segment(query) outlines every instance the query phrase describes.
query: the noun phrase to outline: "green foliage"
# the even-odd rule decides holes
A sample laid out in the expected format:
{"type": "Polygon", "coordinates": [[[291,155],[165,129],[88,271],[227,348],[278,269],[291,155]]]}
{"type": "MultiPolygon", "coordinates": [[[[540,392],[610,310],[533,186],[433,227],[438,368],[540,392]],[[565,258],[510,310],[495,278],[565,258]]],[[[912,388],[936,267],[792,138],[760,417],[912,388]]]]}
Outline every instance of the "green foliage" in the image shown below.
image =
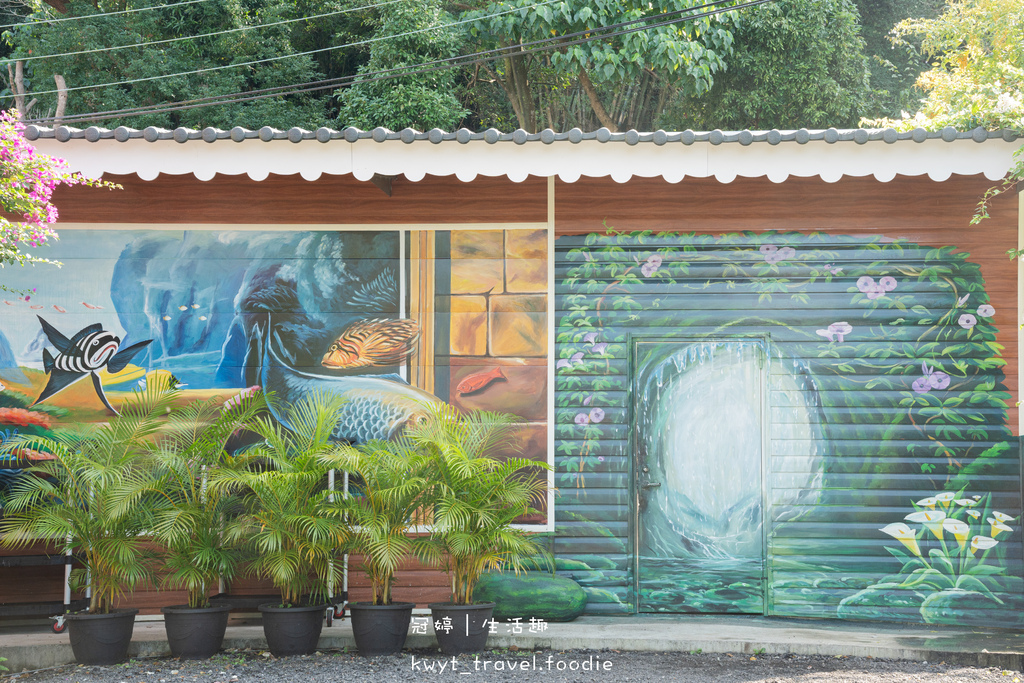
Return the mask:
{"type": "Polygon", "coordinates": [[[430,482],[429,461],[403,438],[393,441],[374,441],[353,447],[343,447],[324,459],[330,466],[350,474],[350,495],[336,497],[336,508],[346,519],[351,528],[347,550],[352,553],[361,555],[364,568],[370,578],[374,604],[387,605],[392,601],[393,576],[405,558],[415,553],[421,557],[430,555],[429,538],[411,538],[409,532],[417,517],[417,511],[425,504],[430,482]]]}
{"type": "Polygon", "coordinates": [[[434,485],[429,499],[434,514],[432,538],[445,570],[451,578],[454,604],[471,604],[473,591],[482,571],[512,567],[518,574],[528,557],[539,552],[537,544],[522,530],[512,526],[517,518],[536,511],[532,506],[542,504],[547,490],[547,479],[536,474],[548,465],[509,455],[515,451],[515,423],[509,415],[486,412],[461,414],[451,406],[439,404],[431,407],[430,417],[408,430],[408,438],[430,461],[429,476],[434,485]]]}
{"type": "MultiPolygon", "coordinates": [[[[949,125],[965,131],[980,126],[991,130],[1002,128],[1024,133],[1024,26],[1024,6],[1017,0],[950,0],[941,15],[934,19],[904,20],[893,30],[896,37],[920,36],[923,52],[932,59],[932,69],[921,74],[916,84],[927,93],[915,117],[905,116],[901,119],[862,119],[861,126],[889,126],[905,131],[920,127],[935,131],[949,125]]],[[[1017,150],[1014,165],[1003,182],[987,191],[980,202],[971,223],[977,223],[988,217],[988,206],[992,199],[1015,188],[1024,178],[1024,156],[1017,150]]],[[[1014,259],[1022,254],[1021,250],[1011,249],[1007,252],[1014,259]]]]}
{"type": "MultiPolygon", "coordinates": [[[[341,126],[354,126],[365,129],[382,126],[396,131],[407,127],[422,130],[437,128],[452,130],[466,113],[455,97],[456,69],[441,69],[432,72],[373,81],[356,79],[353,85],[337,92],[340,108],[338,121],[341,126]]],[[[373,23],[377,26],[368,62],[359,68],[358,73],[396,70],[454,56],[458,53],[457,33],[449,26],[455,19],[436,2],[423,2],[404,1],[381,8],[373,23]]]]}
{"type": "MultiPolygon", "coordinates": [[[[267,24],[294,16],[295,4],[275,1],[249,5],[236,0],[220,0],[103,17],[90,15],[167,4],[161,0],[133,0],[125,2],[70,0],[65,15],[77,21],[19,26],[6,33],[14,59],[95,50],[86,54],[26,61],[29,92],[52,91],[54,74],[63,75],[69,89],[131,80],[135,83],[70,91],[66,115],[137,107],[225,94],[243,93],[259,89],[317,80],[321,76],[308,56],[173,77],[163,76],[279,57],[293,52],[289,39],[289,25],[154,45],[144,43],[267,24]],[[109,50],[124,45],[139,45],[128,49],[109,50]]],[[[174,127],[181,125],[197,128],[216,126],[226,129],[238,125],[256,129],[264,125],[316,127],[325,121],[323,102],[305,94],[171,112],[107,118],[102,122],[111,129],[117,125],[174,127]]],[[[56,94],[38,94],[40,115],[51,117],[56,107],[56,94]]],[[[36,13],[29,20],[45,19],[50,13],[36,13]]]]}
{"type": "MultiPolygon", "coordinates": [[[[961,594],[966,591],[986,597],[999,604],[1004,604],[995,592],[1007,592],[1000,579],[1006,576],[1006,567],[988,561],[991,552],[1014,532],[1008,524],[1014,517],[991,508],[991,496],[967,496],[962,491],[947,491],[914,503],[914,511],[904,519],[920,526],[917,530],[902,522],[888,525],[880,530],[903,543],[904,549],[886,547],[889,552],[903,563],[899,574],[886,577],[880,582],[884,587],[899,590],[912,590],[925,595],[946,592],[961,594]]],[[[921,611],[926,621],[930,621],[928,605],[937,601],[926,599],[921,611]]]]}
{"type": "Polygon", "coordinates": [[[51,453],[57,457],[26,469],[35,476],[22,477],[14,486],[5,508],[6,515],[0,523],[3,545],[21,548],[41,539],[55,543],[62,552],[69,551],[83,559],[84,567],[72,571],[72,586],[80,589],[91,585],[90,613],[109,613],[117,597],[154,575],[153,555],[147,551],[143,531],[151,528],[153,508],[144,490],[136,484],[151,462],[152,438],[161,428],[177,394],[156,385],[127,399],[120,415],[111,418],[107,424],[89,429],[84,435],[58,434],[51,438],[29,436],[16,438],[0,447],[0,453],[10,454],[22,447],[51,453]]]}
{"type": "Polygon", "coordinates": [[[220,579],[231,580],[244,556],[238,543],[228,543],[224,533],[225,520],[240,506],[240,496],[208,486],[210,479],[219,468],[233,466],[233,459],[225,450],[226,443],[236,430],[244,429],[267,408],[265,400],[258,392],[246,390],[230,407],[213,400],[194,402],[171,412],[153,455],[154,467],[136,482],[141,489],[155,495],[153,532],[156,540],[164,546],[163,561],[167,574],[163,577],[166,585],[187,589],[189,608],[209,607],[209,591],[220,579]]]}
{"type": "Polygon", "coordinates": [[[725,71],[715,75],[714,83],[707,91],[682,95],[657,122],[659,127],[675,130],[692,129],[698,130],[781,129],[847,127],[854,125],[863,110],[868,93],[868,72],[856,9],[851,0],[781,0],[745,11],[734,33],[732,53],[725,58],[725,71]]]}
{"type": "Polygon", "coordinates": [[[337,550],[346,543],[348,529],[339,510],[330,500],[334,494],[327,486],[328,464],[338,447],[330,441],[344,397],[312,392],[286,409],[287,421],[293,428],[286,429],[265,416],[251,421],[248,426],[265,441],[234,458],[233,467],[223,467],[210,474],[210,490],[216,493],[235,492],[243,494],[245,509],[227,524],[225,536],[230,541],[243,543],[255,556],[249,567],[251,573],[269,578],[280,592],[283,606],[295,606],[307,592],[315,605],[339,582],[342,572],[337,550]]]}

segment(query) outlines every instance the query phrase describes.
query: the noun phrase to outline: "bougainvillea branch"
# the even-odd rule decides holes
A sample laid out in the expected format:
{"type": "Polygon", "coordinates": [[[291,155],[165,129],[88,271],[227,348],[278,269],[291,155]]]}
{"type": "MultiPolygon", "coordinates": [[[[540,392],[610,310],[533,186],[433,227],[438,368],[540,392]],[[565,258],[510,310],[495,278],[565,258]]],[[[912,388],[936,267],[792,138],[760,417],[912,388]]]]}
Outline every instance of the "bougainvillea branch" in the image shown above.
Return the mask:
{"type": "MultiPolygon", "coordinates": [[[[40,263],[60,264],[54,261],[27,253],[25,249],[41,247],[51,240],[57,239],[57,234],[53,228],[58,216],[57,208],[51,201],[54,190],[61,185],[84,185],[114,189],[120,186],[107,182],[88,178],[70,171],[65,160],[39,153],[23,136],[24,125],[18,121],[15,112],[1,112],[0,117],[0,204],[5,215],[0,215],[0,268],[15,264],[40,263]]],[[[6,286],[0,283],[0,289],[7,290],[6,286]]]]}

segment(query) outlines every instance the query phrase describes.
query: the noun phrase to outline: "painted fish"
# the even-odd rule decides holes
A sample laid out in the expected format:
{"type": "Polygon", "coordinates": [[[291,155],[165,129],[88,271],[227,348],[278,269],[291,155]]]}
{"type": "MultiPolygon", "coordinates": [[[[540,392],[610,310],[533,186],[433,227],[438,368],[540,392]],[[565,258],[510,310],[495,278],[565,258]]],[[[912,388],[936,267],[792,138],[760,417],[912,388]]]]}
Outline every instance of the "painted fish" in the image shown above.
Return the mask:
{"type": "Polygon", "coordinates": [[[507,377],[503,373],[500,366],[488,371],[475,373],[466,377],[457,385],[456,390],[459,395],[467,395],[476,393],[481,391],[497,380],[502,380],[507,381],[507,377]]]}
{"type": "MultiPolygon", "coordinates": [[[[278,354],[269,340],[263,340],[261,330],[256,330],[257,341],[263,346],[260,352],[260,383],[266,391],[274,393],[282,405],[293,404],[310,392],[323,391],[343,395],[347,400],[342,407],[338,426],[332,436],[336,439],[356,444],[376,439],[389,439],[401,433],[406,426],[420,423],[428,415],[431,405],[440,401],[432,394],[407,384],[397,375],[327,376],[304,372],[289,367],[278,354]]],[[[271,407],[274,416],[288,428],[287,416],[275,407],[271,407]]]]}
{"type": "Polygon", "coordinates": [[[96,310],[104,308],[101,306],[89,304],[89,303],[82,301],[81,304],[87,308],[91,310],[96,310]]]}
{"type": "Polygon", "coordinates": [[[54,305],[52,306],[54,310],[60,313],[64,313],[68,312],[62,307],[58,305],[54,305]]]}
{"type": "Polygon", "coordinates": [[[335,369],[388,366],[401,364],[413,351],[415,344],[419,337],[419,329],[416,321],[409,319],[370,319],[355,322],[344,330],[328,349],[321,361],[322,366],[335,369]]]}
{"type": "Polygon", "coordinates": [[[98,372],[104,368],[115,374],[123,370],[137,353],[153,341],[148,340],[120,349],[120,338],[111,332],[103,330],[101,324],[97,323],[84,328],[69,339],[41,317],[37,316],[48,340],[59,352],[54,358],[48,349],[42,350],[44,369],[49,375],[48,382],[40,395],[31,405],[35,405],[49,398],[88,375],[92,378],[94,387],[101,401],[114,415],[119,413],[108,403],[98,372]]]}

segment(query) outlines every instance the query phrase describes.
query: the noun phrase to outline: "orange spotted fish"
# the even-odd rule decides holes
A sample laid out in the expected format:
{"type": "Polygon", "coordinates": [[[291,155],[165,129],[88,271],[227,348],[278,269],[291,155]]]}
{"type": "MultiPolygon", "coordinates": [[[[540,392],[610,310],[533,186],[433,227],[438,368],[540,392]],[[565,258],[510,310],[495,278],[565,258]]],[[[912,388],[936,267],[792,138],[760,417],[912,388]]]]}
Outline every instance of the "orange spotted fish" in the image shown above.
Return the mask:
{"type": "Polygon", "coordinates": [[[414,346],[419,337],[418,324],[412,319],[370,319],[356,322],[346,328],[331,345],[321,360],[322,366],[335,369],[345,369],[375,366],[391,366],[401,364],[414,350],[414,346]]]}
{"type": "Polygon", "coordinates": [[[456,390],[459,395],[469,395],[481,391],[495,381],[499,380],[503,380],[507,381],[507,377],[502,373],[501,367],[495,367],[493,370],[471,374],[465,378],[457,385],[456,390]]]}

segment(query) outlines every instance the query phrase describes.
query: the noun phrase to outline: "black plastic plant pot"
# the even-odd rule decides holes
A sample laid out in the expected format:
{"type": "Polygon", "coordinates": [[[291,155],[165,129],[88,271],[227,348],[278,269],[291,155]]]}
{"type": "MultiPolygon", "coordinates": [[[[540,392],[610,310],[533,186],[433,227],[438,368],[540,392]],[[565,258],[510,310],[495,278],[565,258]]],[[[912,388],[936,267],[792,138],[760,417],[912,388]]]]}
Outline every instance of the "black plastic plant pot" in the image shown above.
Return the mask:
{"type": "Polygon", "coordinates": [[[115,610],[107,614],[69,613],[66,617],[70,641],[76,661],[83,665],[111,665],[126,661],[133,632],[135,617],[139,610],[115,610]]]}
{"type": "Polygon", "coordinates": [[[490,630],[489,625],[495,605],[495,602],[472,605],[459,605],[448,603],[429,603],[434,624],[436,638],[441,651],[447,655],[458,655],[479,652],[485,649],[490,630]]]}
{"type": "Polygon", "coordinates": [[[359,654],[367,657],[396,654],[400,652],[405,644],[415,603],[400,602],[387,605],[375,605],[371,603],[348,603],[350,613],[353,633],[359,654]]]}
{"type": "Polygon", "coordinates": [[[203,608],[191,608],[186,605],[164,606],[161,611],[164,615],[165,627],[172,656],[183,659],[208,659],[219,651],[222,645],[231,605],[220,605],[203,608]]]}
{"type": "Polygon", "coordinates": [[[263,628],[270,652],[276,657],[313,654],[316,650],[326,614],[327,605],[292,607],[283,607],[270,603],[257,607],[262,614],[263,628]]]}

